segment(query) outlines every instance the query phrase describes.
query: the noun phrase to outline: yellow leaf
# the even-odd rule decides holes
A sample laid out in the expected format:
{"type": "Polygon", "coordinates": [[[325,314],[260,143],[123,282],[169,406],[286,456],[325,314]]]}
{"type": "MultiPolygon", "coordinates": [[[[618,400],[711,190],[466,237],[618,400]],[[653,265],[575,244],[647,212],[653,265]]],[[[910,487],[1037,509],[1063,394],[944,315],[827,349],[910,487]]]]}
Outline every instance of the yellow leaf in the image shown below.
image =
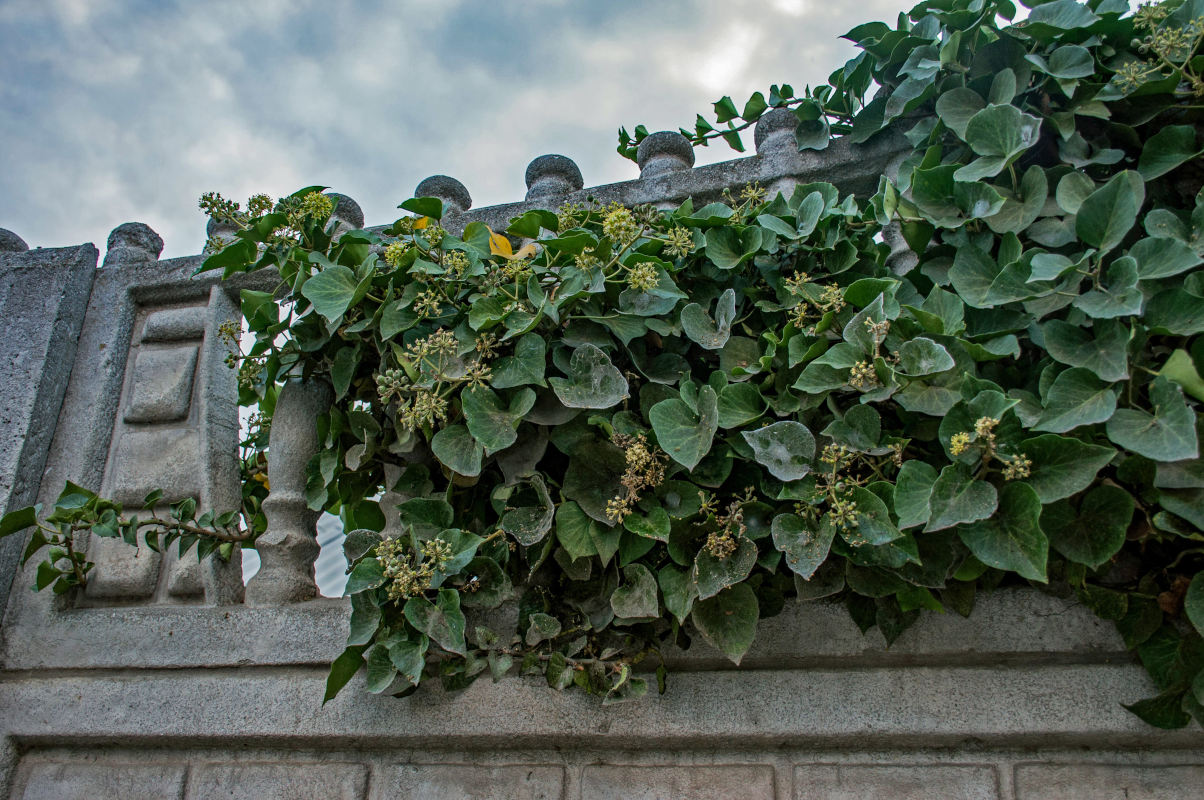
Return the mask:
{"type": "Polygon", "coordinates": [[[413,226],[414,228],[419,230],[424,229],[428,226],[430,222],[430,218],[425,216],[417,218],[413,226]]]}
{"type": "Polygon", "coordinates": [[[533,258],[537,252],[536,247],[534,243],[529,243],[514,254],[514,258],[518,259],[521,258],[533,258]]]}
{"type": "Polygon", "coordinates": [[[509,241],[504,235],[498,234],[488,228],[490,235],[490,252],[494,255],[500,255],[504,257],[509,258],[513,256],[513,250],[509,241]]]}

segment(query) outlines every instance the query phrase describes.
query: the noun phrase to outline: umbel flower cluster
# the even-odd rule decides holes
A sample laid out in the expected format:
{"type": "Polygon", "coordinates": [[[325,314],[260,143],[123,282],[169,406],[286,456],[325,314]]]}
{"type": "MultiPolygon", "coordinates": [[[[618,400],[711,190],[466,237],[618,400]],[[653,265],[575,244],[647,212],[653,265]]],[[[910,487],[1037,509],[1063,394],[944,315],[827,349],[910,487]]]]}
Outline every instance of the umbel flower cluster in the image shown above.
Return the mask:
{"type": "MultiPolygon", "coordinates": [[[[529,209],[499,231],[462,216],[453,225],[437,197],[405,200],[402,217],[383,229],[347,230],[321,186],[241,205],[207,194],[201,206],[223,225],[201,268],[231,277],[261,269],[279,279],[277,292],[242,290],[243,328],[222,329],[239,372],[240,398],[262,421],[243,441],[244,503],[237,511],[196,516],[195,504],[148,524],[72,489],[51,523],[8,515],[4,531],[36,527],[54,552],[43,583],[68,592],[88,579],[86,560],[68,546],[74,533],[203,542],[208,554],[252,542],[263,531],[264,454],[280,385],[289,380],[328,382],[335,400],[316,422],[321,448],[306,471],[308,505],[338,514],[345,527],[353,622],[346,652],[332,666],[327,698],[365,667],[373,693],[436,681],[456,690],[487,674],[540,673],[554,690],[575,686],[619,703],[649,690],[635,665],[669,648],[705,643],[739,664],[763,620],[798,602],[840,602],[859,627],[894,641],[926,611],[971,614],[978,592],[1018,583],[1079,600],[1113,623],[1155,677],[1160,694],[1129,707],[1149,724],[1176,728],[1204,718],[1204,576],[1200,406],[1204,393],[1204,178],[1200,165],[1200,0],[1163,2],[1127,17],[1116,3],[1041,3],[1015,25],[1009,0],[950,0],[850,32],[861,53],[803,96],[781,84],[739,106],[726,97],[682,134],[698,146],[720,138],[734,146],[768,109],[794,114],[797,146],[822,151],[836,135],[853,144],[898,142],[897,170],[859,197],[821,181],[770,193],[754,184],[665,211],[574,196],[557,209],[529,209]],[[518,608],[514,629],[494,631],[479,622],[505,602],[518,608]]],[[[631,156],[646,131],[620,132],[620,152],[631,156]]]]}

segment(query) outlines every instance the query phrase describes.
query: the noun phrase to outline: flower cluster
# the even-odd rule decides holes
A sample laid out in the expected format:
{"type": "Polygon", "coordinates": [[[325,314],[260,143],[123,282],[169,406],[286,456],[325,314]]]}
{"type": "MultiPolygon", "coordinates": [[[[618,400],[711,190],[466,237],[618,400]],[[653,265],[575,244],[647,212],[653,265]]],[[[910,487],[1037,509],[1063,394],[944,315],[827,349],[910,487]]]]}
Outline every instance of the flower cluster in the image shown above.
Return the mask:
{"type": "Polygon", "coordinates": [[[658,271],[654,265],[648,262],[642,262],[629,269],[627,277],[627,284],[633,291],[646,292],[655,289],[659,283],[658,271]]]}
{"type": "Polygon", "coordinates": [[[667,457],[665,453],[655,446],[649,447],[646,436],[642,433],[634,436],[617,433],[613,438],[614,443],[623,449],[625,458],[625,471],[621,481],[623,493],[608,502],[606,512],[607,518],[615,522],[621,522],[631,513],[635,504],[639,502],[642,492],[658,485],[664,480],[667,457]]]}
{"type": "Polygon", "coordinates": [[[391,601],[398,602],[417,596],[430,589],[434,573],[452,557],[451,545],[441,539],[431,539],[421,543],[421,558],[416,562],[405,536],[383,540],[376,548],[376,556],[381,565],[383,574],[386,579],[386,592],[391,601]]]}
{"type": "Polygon", "coordinates": [[[682,227],[678,226],[673,228],[666,233],[667,250],[669,254],[675,257],[684,257],[690,254],[693,250],[695,246],[693,236],[690,231],[682,227]]]}
{"type": "Polygon", "coordinates": [[[602,224],[604,234],[623,246],[635,240],[641,232],[641,227],[630,210],[617,203],[612,203],[607,209],[602,224]]]}

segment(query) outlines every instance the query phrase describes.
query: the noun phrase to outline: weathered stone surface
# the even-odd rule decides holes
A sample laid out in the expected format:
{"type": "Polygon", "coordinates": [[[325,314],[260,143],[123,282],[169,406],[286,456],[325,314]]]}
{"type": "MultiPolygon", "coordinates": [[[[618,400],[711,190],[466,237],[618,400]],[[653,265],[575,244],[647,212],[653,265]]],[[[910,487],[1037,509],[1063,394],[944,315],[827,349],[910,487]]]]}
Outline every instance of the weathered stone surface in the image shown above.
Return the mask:
{"type": "Polygon", "coordinates": [[[400,797],[409,800],[443,800],[448,797],[460,800],[493,800],[500,797],[509,800],[560,800],[564,795],[564,768],[556,766],[537,766],[519,765],[487,766],[475,764],[406,764],[393,767],[383,779],[376,780],[371,800],[393,800],[400,797]]]}
{"type": "MultiPolygon", "coordinates": [[[[98,252],[91,244],[77,247],[44,249],[28,252],[0,252],[0,390],[0,514],[36,503],[57,419],[68,386],[96,270],[98,252]]],[[[0,538],[0,609],[4,609],[23,546],[22,536],[0,538]]],[[[51,490],[57,495],[61,482],[51,490]]]]}
{"type": "Polygon", "coordinates": [[[138,222],[128,222],[120,225],[111,232],[108,238],[107,247],[104,263],[105,267],[138,262],[152,262],[157,260],[163,249],[164,245],[162,238],[146,224],[138,222]]]}
{"type": "Polygon", "coordinates": [[[145,322],[141,338],[141,342],[154,342],[190,339],[199,339],[204,335],[205,329],[206,307],[193,305],[184,307],[163,309],[150,313],[145,322]]]}
{"type": "Polygon", "coordinates": [[[573,160],[562,155],[551,154],[538,157],[529,164],[525,173],[525,183],[527,187],[526,199],[530,201],[538,199],[553,200],[582,189],[584,182],[579,168],[573,160]]]}
{"type": "Polygon", "coordinates": [[[345,230],[363,228],[366,219],[359,204],[348,195],[328,191],[326,194],[335,202],[331,215],[345,230]]]}
{"type": "Polygon", "coordinates": [[[200,443],[197,431],[187,428],[165,428],[160,429],[128,430],[121,435],[113,456],[113,468],[119,470],[112,482],[111,493],[116,500],[124,504],[139,504],[153,490],[163,488],[165,502],[174,502],[186,496],[194,496],[197,479],[201,474],[200,443]]]}
{"type": "Polygon", "coordinates": [[[137,548],[132,548],[121,539],[92,537],[87,552],[87,558],[96,565],[90,574],[85,593],[87,597],[100,600],[139,600],[152,597],[158,584],[162,555],[152,550],[141,539],[137,548]]]}
{"type": "Polygon", "coordinates": [[[676,131],[661,131],[650,134],[641,141],[637,148],[637,162],[640,168],[640,179],[647,179],[675,172],[691,169],[695,162],[694,150],[686,138],[676,131]]]}
{"type": "Polygon", "coordinates": [[[1201,800],[1204,796],[1204,763],[1180,766],[1173,765],[1141,766],[1080,763],[1076,764],[1029,764],[1016,766],[1014,783],[1017,800],[1201,800]]]}
{"type": "Polygon", "coordinates": [[[320,798],[324,800],[362,800],[367,789],[368,769],[364,764],[322,762],[318,763],[241,764],[203,764],[193,768],[184,800],[297,800],[301,798],[320,798]]]}
{"type": "Polygon", "coordinates": [[[582,798],[590,800],[667,800],[671,798],[688,798],[692,800],[728,800],[732,798],[764,798],[768,800],[775,797],[774,769],[767,765],[738,765],[685,765],[639,766],[609,765],[587,766],[582,773],[582,798]]]}
{"type": "Polygon", "coordinates": [[[28,244],[19,236],[11,230],[0,228],[0,252],[23,252],[29,250],[28,244]]]}
{"type": "Polygon", "coordinates": [[[191,404],[198,351],[194,345],[177,345],[165,347],[141,347],[136,355],[131,390],[124,414],[126,423],[160,423],[181,420],[187,417],[191,404]]]}
{"type": "Polygon", "coordinates": [[[772,151],[780,151],[797,152],[797,144],[795,133],[799,120],[789,109],[772,109],[761,116],[754,129],[754,143],[758,155],[765,155],[772,151]]]}
{"type": "Polygon", "coordinates": [[[21,798],[25,800],[178,800],[183,790],[185,767],[181,764],[168,764],[158,765],[136,764],[41,763],[32,765],[21,798]]]}
{"type": "Polygon", "coordinates": [[[794,800],[936,800],[996,800],[1000,797],[998,776],[995,767],[984,765],[847,765],[822,764],[796,766],[793,773],[794,800]]]}
{"type": "Polygon", "coordinates": [[[435,175],[422,180],[414,190],[414,197],[436,197],[443,201],[446,211],[457,215],[471,208],[472,204],[471,196],[464,184],[452,177],[444,175],[435,175]]]}

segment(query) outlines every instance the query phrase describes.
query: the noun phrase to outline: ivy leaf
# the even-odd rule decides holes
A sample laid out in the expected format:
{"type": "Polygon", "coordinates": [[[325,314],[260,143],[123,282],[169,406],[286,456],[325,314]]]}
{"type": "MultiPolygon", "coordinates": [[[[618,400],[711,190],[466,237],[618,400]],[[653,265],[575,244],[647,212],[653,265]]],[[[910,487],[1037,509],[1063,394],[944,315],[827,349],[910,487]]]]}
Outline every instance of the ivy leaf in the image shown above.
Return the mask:
{"type": "Polygon", "coordinates": [[[728,287],[718,299],[714,320],[712,320],[703,307],[696,303],[691,303],[682,310],[680,317],[683,333],[706,350],[718,350],[726,344],[730,336],[732,323],[735,318],[735,291],[728,287]]]}
{"type": "Polygon", "coordinates": [[[378,695],[391,685],[396,676],[397,671],[390,658],[387,648],[379,644],[374,644],[367,653],[366,662],[366,678],[365,687],[368,692],[378,695]]]}
{"type": "Polygon", "coordinates": [[[967,124],[964,138],[974,152],[981,157],[955,171],[953,176],[956,181],[975,181],[995,176],[1038,140],[1042,121],[1038,118],[1024,113],[1009,103],[1001,105],[990,104],[974,115],[967,124]]]}
{"type": "Polygon", "coordinates": [[[309,300],[317,313],[332,323],[342,318],[355,298],[358,283],[353,270],[341,265],[333,264],[321,270],[306,280],[300,293],[309,300]]]}
{"type": "Polygon", "coordinates": [[[1007,483],[999,494],[999,510],[993,517],[961,526],[958,530],[959,537],[979,560],[990,566],[1015,572],[1026,578],[1042,582],[1047,582],[1046,570],[1049,542],[1040,525],[1041,501],[1034,488],[1022,483],[1007,483]]]}
{"type": "Polygon", "coordinates": [[[857,508],[857,527],[845,537],[848,539],[851,535],[872,545],[882,545],[900,538],[904,535],[892,522],[889,510],[883,500],[871,491],[862,487],[854,487],[851,494],[857,508]]]}
{"type": "Polygon", "coordinates": [[[386,579],[380,562],[375,557],[362,559],[354,568],[348,578],[345,589],[345,594],[351,595],[377,588],[383,585],[386,579]]]}
{"type": "Polygon", "coordinates": [[[1204,637],[1204,572],[1196,574],[1192,579],[1184,599],[1184,608],[1186,615],[1199,633],[1204,637]]]}
{"type": "Polygon", "coordinates": [[[737,665],[754,641],[759,615],[759,607],[756,595],[752,588],[744,582],[723,591],[714,597],[697,603],[692,610],[690,618],[704,638],[737,665]]]}
{"type": "Polygon", "coordinates": [[[1031,475],[1025,480],[1037,493],[1043,503],[1049,503],[1072,495],[1089,487],[1096,479],[1099,473],[1117,453],[1113,448],[1088,444],[1077,439],[1050,434],[1024,440],[1018,450],[1032,462],[1031,475]]]}
{"type": "Polygon", "coordinates": [[[1116,382],[1129,377],[1127,351],[1129,331],[1122,323],[1114,320],[1098,320],[1088,329],[1059,320],[1051,320],[1041,325],[1046,348],[1054,359],[1069,366],[1086,368],[1104,381],[1116,382]]]}
{"type": "Polygon", "coordinates": [[[642,537],[668,543],[671,529],[671,523],[667,511],[661,506],[657,505],[645,515],[638,510],[624,518],[623,524],[626,529],[642,537]]]}
{"type": "Polygon", "coordinates": [[[765,401],[756,385],[746,382],[725,385],[719,390],[717,403],[718,421],[719,427],[726,429],[739,427],[761,418],[765,409],[765,401]]]}
{"type": "Polygon", "coordinates": [[[1116,411],[1116,396],[1111,385],[1100,381],[1091,371],[1084,368],[1074,367],[1060,373],[1049,388],[1042,413],[1034,426],[1033,430],[1063,433],[1080,426],[1108,421],[1116,411]]]}
{"type": "Polygon", "coordinates": [[[1186,243],[1177,239],[1161,237],[1147,237],[1136,242],[1127,254],[1136,261],[1138,277],[1142,280],[1151,280],[1169,277],[1188,271],[1204,262],[1204,257],[1199,254],[1186,243]]]}
{"type": "Polygon", "coordinates": [[[611,608],[617,618],[634,621],[650,621],[659,617],[660,611],[657,596],[657,582],[648,568],[641,563],[633,563],[625,567],[623,571],[625,579],[624,584],[613,591],[610,600],[611,608]]]}
{"type": "Polygon", "coordinates": [[[659,445],[673,460],[692,471],[709,451],[715,433],[718,427],[718,399],[714,389],[707,385],[698,390],[697,413],[680,398],[669,398],[654,405],[649,412],[649,419],[659,445]]]}
{"type": "Polygon", "coordinates": [[[1196,131],[1193,125],[1176,125],[1162,127],[1145,142],[1138,164],[1138,171],[1147,182],[1164,174],[1204,153],[1196,145],[1196,131]]]}
{"type": "Polygon", "coordinates": [[[1186,690],[1180,689],[1173,689],[1157,696],[1131,704],[1122,704],[1122,706],[1150,725],[1163,729],[1177,729],[1185,727],[1190,723],[1192,717],[1183,710],[1183,701],[1186,690]]]}
{"type": "Polygon", "coordinates": [[[800,479],[811,471],[810,463],[815,453],[815,438],[803,424],[793,421],[780,421],[771,425],[742,433],[744,439],[752,449],[757,462],[765,466],[774,477],[787,482],[800,479]]]}
{"type": "Polygon", "coordinates": [[[426,653],[429,646],[429,638],[423,634],[418,641],[413,641],[407,638],[395,642],[388,647],[389,658],[396,669],[412,686],[418,686],[426,661],[426,653]]]}
{"type": "Polygon", "coordinates": [[[624,494],[621,479],[626,467],[623,451],[609,442],[589,440],[574,449],[563,479],[562,492],[566,498],[576,501],[587,515],[609,527],[615,524],[607,515],[607,506],[611,499],[624,494]]]}
{"type": "Polygon", "coordinates": [[[1073,300],[1073,306],[1094,318],[1111,318],[1139,314],[1144,300],[1142,293],[1137,287],[1139,277],[1136,260],[1130,256],[1125,256],[1115,260],[1108,268],[1106,282],[1101,288],[1088,291],[1073,300]]]}
{"type": "Polygon", "coordinates": [[[335,697],[339,692],[364,665],[365,661],[363,654],[368,647],[366,644],[347,647],[332,663],[325,687],[325,691],[322,703],[324,705],[335,697]]]}
{"type": "Polygon", "coordinates": [[[899,349],[899,362],[898,373],[914,377],[919,377],[947,371],[955,366],[954,359],[943,346],[928,338],[920,337],[903,343],[899,349]]]}
{"type": "Polygon", "coordinates": [[[1095,569],[1107,563],[1123,546],[1135,506],[1132,497],[1118,486],[1102,485],[1094,488],[1085,495],[1078,510],[1068,499],[1046,505],[1041,514],[1041,526],[1048,534],[1052,547],[1068,559],[1095,569]]]}
{"type": "Polygon", "coordinates": [[[1118,173],[1103,186],[1096,190],[1084,200],[1075,218],[1075,231],[1079,239],[1104,254],[1119,245],[1136,221],[1138,213],[1145,198],[1145,187],[1141,175],[1131,170],[1126,170],[1118,173]]]}
{"type": "Polygon", "coordinates": [[[430,442],[431,452],[442,464],[454,472],[469,477],[474,477],[480,474],[482,468],[484,449],[475,439],[465,425],[457,424],[443,429],[436,433],[430,442]]]}
{"type": "Polygon", "coordinates": [[[526,334],[516,340],[514,354],[499,358],[492,366],[490,384],[494,389],[502,389],[528,385],[546,386],[544,377],[546,358],[546,344],[542,336],[535,334],[526,334]]]}
{"type": "Polygon", "coordinates": [[[740,231],[733,227],[724,225],[709,229],[706,234],[706,255],[714,265],[723,270],[733,269],[752,259],[762,245],[761,229],[752,225],[740,231]]]}
{"type": "Polygon", "coordinates": [[[531,546],[542,541],[553,526],[555,507],[542,476],[537,473],[532,475],[526,480],[535,492],[540,502],[540,506],[527,506],[511,508],[504,512],[499,523],[501,528],[524,546],[531,546]]]}
{"type": "Polygon", "coordinates": [[[836,530],[825,520],[818,525],[818,529],[809,526],[798,514],[782,514],[774,517],[770,527],[775,548],[783,553],[788,567],[804,580],[809,580],[827,559],[836,530]]]}
{"type": "Polygon", "coordinates": [[[929,502],[931,510],[930,518],[923,531],[928,532],[942,530],[961,523],[969,523],[985,519],[994,513],[999,504],[995,487],[984,481],[974,479],[971,467],[958,463],[944,467],[934,483],[929,502]]]}
{"type": "Polygon", "coordinates": [[[935,468],[925,462],[917,460],[909,460],[902,465],[896,478],[894,497],[894,506],[900,530],[928,523],[931,512],[930,499],[938,474],[935,468]]]}
{"type": "Polygon", "coordinates": [[[1187,405],[1179,388],[1163,376],[1158,376],[1150,386],[1150,399],[1154,407],[1154,414],[1138,409],[1119,409],[1108,422],[1106,428],[1109,439],[1121,447],[1155,460],[1168,462],[1197,458],[1199,453],[1195,428],[1195,414],[1187,405]]]}
{"type": "Polygon", "coordinates": [[[986,103],[978,93],[969,88],[960,87],[944,92],[938,99],[935,106],[936,112],[941,120],[962,139],[966,140],[966,130],[971,118],[986,107],[986,103]]]}
{"type": "Polygon", "coordinates": [[[475,386],[461,392],[460,397],[467,427],[473,438],[485,448],[485,455],[490,455],[513,445],[517,439],[517,428],[523,417],[533,407],[536,397],[535,392],[528,388],[521,389],[512,396],[507,407],[503,407],[501,399],[494,391],[484,386],[475,386]]]}
{"type": "Polygon", "coordinates": [[[700,599],[706,599],[714,596],[721,591],[741,582],[750,574],[757,561],[758,553],[756,545],[747,538],[741,537],[736,551],[723,558],[716,557],[705,548],[699,551],[695,559],[692,578],[697,588],[697,594],[700,599]]]}
{"type": "Polygon", "coordinates": [[[576,502],[566,501],[558,507],[555,518],[557,540],[573,560],[597,555],[605,565],[618,549],[621,530],[608,528],[585,514],[576,502]]]}
{"type": "Polygon", "coordinates": [[[422,597],[409,598],[404,607],[404,615],[411,625],[428,636],[446,650],[462,656],[466,654],[465,631],[465,619],[460,607],[459,592],[451,589],[440,589],[434,602],[422,597]]]}
{"type": "Polygon", "coordinates": [[[666,609],[676,618],[679,624],[683,624],[690,612],[697,597],[696,586],[690,576],[690,572],[684,568],[669,564],[660,569],[658,576],[658,582],[665,604],[666,609]]]}
{"type": "Polygon", "coordinates": [[[567,408],[605,409],[616,405],[629,396],[627,381],[605,353],[593,344],[586,343],[576,348],[571,357],[568,370],[569,378],[552,377],[548,379],[556,395],[567,408]]]}

